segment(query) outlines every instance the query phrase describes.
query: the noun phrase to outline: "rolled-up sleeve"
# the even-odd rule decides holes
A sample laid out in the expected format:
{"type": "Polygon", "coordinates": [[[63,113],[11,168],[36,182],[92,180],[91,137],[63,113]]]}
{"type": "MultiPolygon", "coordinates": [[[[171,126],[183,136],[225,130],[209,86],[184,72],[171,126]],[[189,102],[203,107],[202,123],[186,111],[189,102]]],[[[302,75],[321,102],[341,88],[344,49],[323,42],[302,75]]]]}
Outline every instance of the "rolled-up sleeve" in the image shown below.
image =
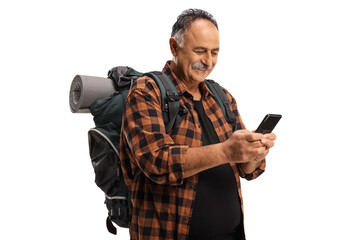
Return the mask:
{"type": "Polygon", "coordinates": [[[247,174],[245,174],[240,165],[241,164],[237,164],[239,170],[240,176],[241,177],[246,179],[247,180],[253,180],[260,176],[265,170],[266,163],[265,158],[263,161],[262,159],[261,165],[251,173],[247,174]]]}
{"type": "Polygon", "coordinates": [[[130,159],[149,179],[158,184],[162,184],[179,185],[183,183],[184,177],[184,164],[186,151],[189,147],[185,145],[176,145],[170,135],[166,134],[161,108],[160,92],[153,80],[148,79],[136,82],[139,86],[131,88],[126,104],[126,108],[124,114],[122,131],[126,142],[129,153],[130,159]]]}

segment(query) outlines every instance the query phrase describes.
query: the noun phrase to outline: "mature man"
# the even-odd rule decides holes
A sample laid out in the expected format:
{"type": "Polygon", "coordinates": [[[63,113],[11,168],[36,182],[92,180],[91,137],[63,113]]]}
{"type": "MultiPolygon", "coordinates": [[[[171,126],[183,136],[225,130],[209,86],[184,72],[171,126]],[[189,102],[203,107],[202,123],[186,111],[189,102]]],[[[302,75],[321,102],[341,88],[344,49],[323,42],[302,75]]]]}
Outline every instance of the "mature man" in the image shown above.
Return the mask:
{"type": "Polygon", "coordinates": [[[216,65],[219,51],[219,35],[217,23],[209,13],[196,9],[188,9],[181,14],[174,25],[170,40],[170,48],[174,59],[167,62],[163,70],[173,82],[181,96],[180,105],[189,111],[179,125],[167,135],[162,117],[160,90],[150,77],[139,78],[133,85],[130,91],[125,112],[121,137],[121,158],[125,181],[131,193],[132,209],[132,218],[130,228],[131,239],[245,239],[243,224],[242,198],[239,175],[249,180],[254,179],[264,172],[265,159],[276,138],[274,134],[261,135],[246,130],[238,112],[235,100],[228,91],[224,90],[230,103],[230,108],[236,117],[238,130],[234,132],[231,124],[227,122],[221,110],[204,81],[216,65]]]}

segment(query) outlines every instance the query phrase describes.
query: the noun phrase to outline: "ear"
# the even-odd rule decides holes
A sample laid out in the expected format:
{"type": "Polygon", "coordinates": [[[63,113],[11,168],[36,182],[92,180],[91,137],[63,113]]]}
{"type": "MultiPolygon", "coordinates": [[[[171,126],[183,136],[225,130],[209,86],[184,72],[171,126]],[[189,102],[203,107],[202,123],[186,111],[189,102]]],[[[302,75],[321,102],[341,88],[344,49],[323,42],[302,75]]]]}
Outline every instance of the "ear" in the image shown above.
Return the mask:
{"type": "Polygon", "coordinates": [[[169,40],[170,49],[173,56],[176,57],[177,55],[178,47],[179,49],[176,39],[173,37],[172,36],[169,40]]]}

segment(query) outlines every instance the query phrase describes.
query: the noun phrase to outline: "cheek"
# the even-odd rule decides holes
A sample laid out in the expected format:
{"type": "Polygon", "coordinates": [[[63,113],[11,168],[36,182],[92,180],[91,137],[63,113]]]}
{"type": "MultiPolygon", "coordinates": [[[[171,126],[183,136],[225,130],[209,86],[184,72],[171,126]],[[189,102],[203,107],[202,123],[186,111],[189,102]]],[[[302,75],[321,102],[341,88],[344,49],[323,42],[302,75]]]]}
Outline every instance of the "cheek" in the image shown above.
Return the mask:
{"type": "Polygon", "coordinates": [[[188,66],[191,58],[190,57],[188,54],[180,54],[179,53],[178,58],[180,65],[182,65],[184,68],[188,66]]]}
{"type": "Polygon", "coordinates": [[[217,63],[217,57],[218,56],[214,57],[212,61],[213,63],[213,68],[217,63]]]}

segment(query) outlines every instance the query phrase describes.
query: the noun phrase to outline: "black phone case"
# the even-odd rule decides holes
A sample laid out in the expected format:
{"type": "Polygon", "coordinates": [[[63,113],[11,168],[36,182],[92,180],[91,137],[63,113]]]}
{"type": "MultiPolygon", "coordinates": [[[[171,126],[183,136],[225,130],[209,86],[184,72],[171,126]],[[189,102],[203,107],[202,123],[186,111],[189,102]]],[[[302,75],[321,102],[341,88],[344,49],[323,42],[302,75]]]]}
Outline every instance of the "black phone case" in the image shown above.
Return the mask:
{"type": "Polygon", "coordinates": [[[281,119],[282,115],[276,114],[267,114],[264,118],[262,122],[261,122],[259,126],[256,130],[255,132],[258,133],[266,134],[267,133],[271,133],[272,131],[275,127],[279,121],[281,119]]]}

